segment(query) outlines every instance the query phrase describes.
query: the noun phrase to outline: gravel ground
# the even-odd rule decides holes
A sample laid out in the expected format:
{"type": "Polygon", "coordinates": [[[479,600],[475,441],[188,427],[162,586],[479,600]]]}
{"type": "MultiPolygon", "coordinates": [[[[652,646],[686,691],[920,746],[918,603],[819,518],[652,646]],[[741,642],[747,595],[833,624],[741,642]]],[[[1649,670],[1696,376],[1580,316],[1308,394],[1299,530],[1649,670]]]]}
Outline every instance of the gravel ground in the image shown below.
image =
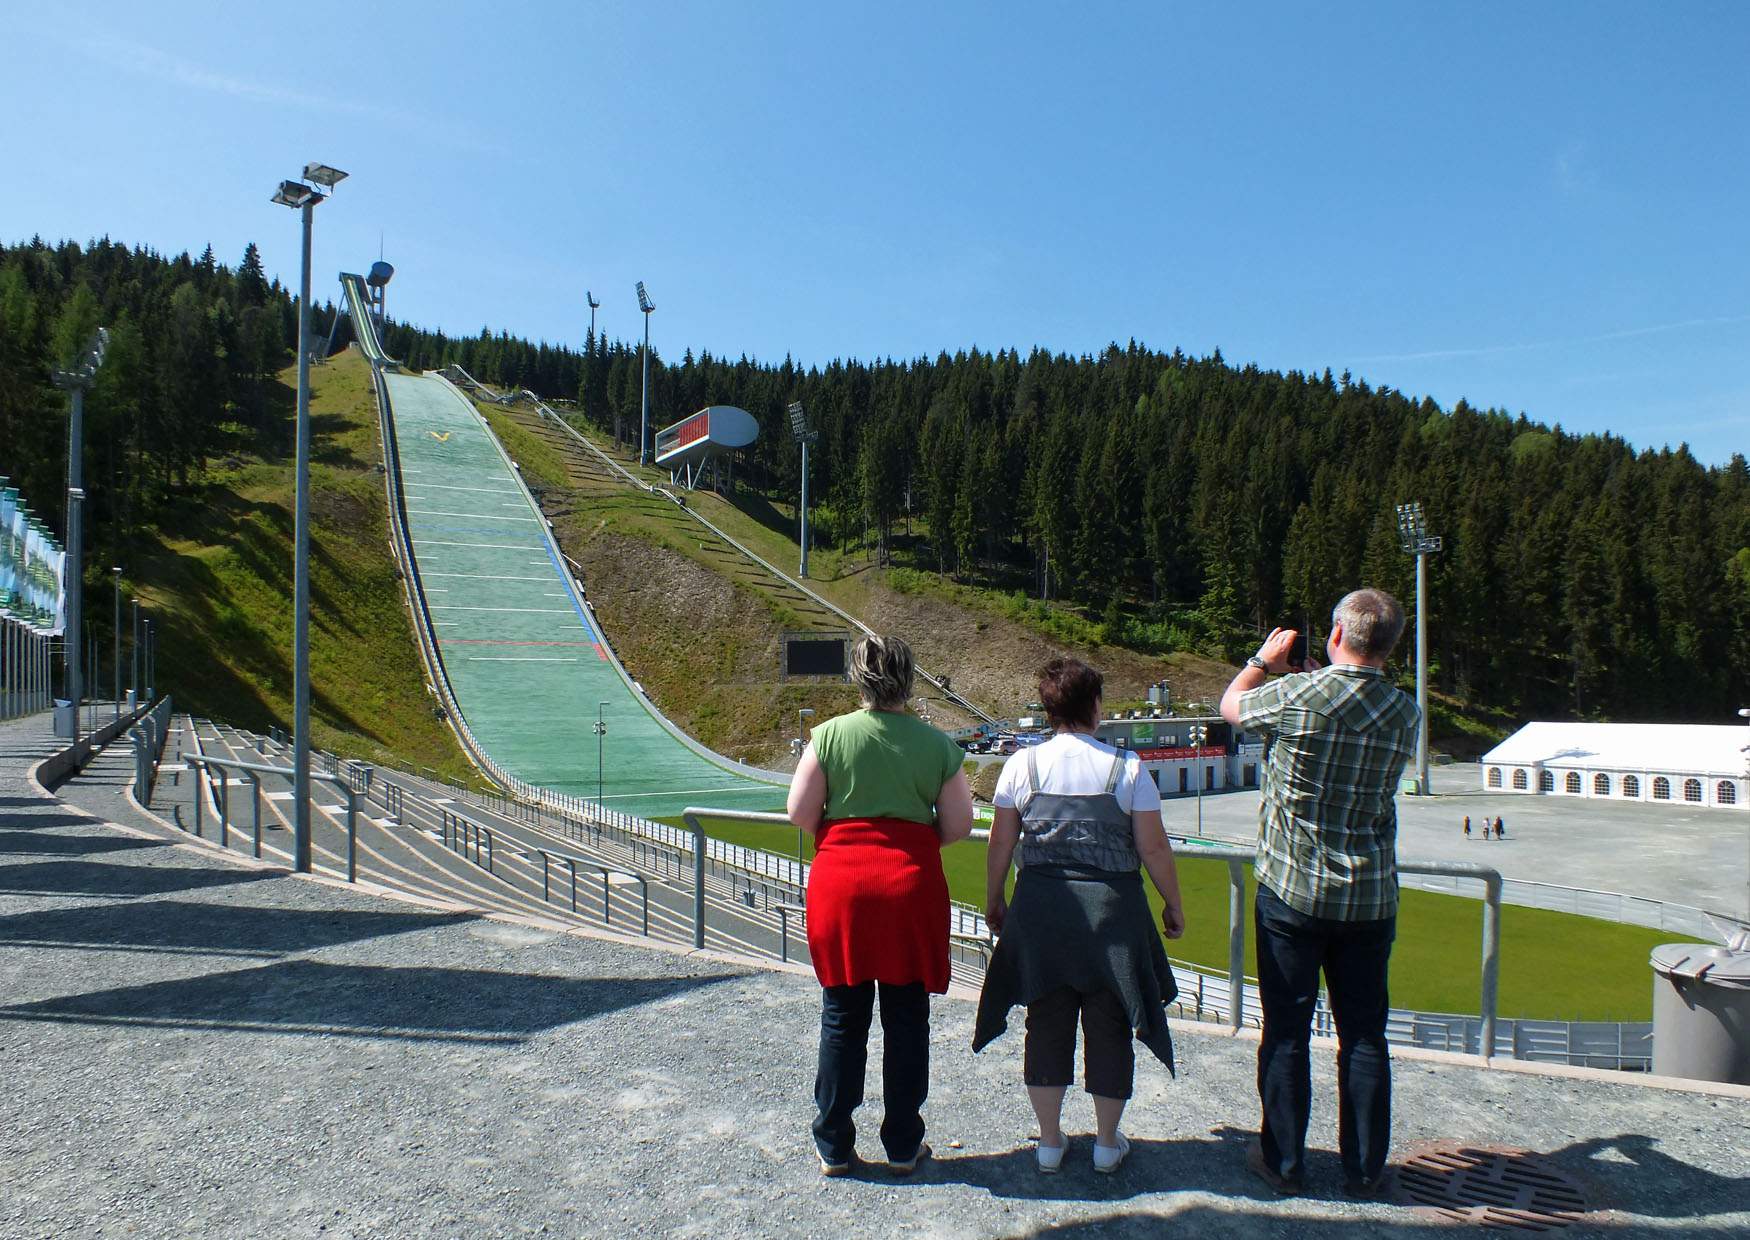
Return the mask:
{"type": "MultiPolygon", "coordinates": [[[[1190,1235],[1448,1235],[1451,1229],[1401,1205],[1349,1203],[1337,1196],[1329,1052],[1315,1053],[1314,1198],[1278,1202],[1241,1169],[1247,1126],[1255,1121],[1251,1043],[1187,1028],[1179,1080],[1145,1066],[1126,1127],[1137,1147],[1112,1178],[1091,1173],[1086,1099],[1072,1096],[1067,1127],[1077,1136],[1063,1175],[1035,1174],[1014,1034],[976,1058],[967,1052],[971,1006],[938,1000],[934,1023],[934,1095],[926,1111],[938,1159],[904,1182],[876,1167],[849,1181],[819,1180],[807,1131],[818,993],[810,980],[726,962],[438,912],[235,863],[194,847],[92,822],[33,792],[19,777],[32,743],[0,726],[0,1115],[0,1236],[454,1237],[543,1235],[862,1236],[1158,1235],[1169,1218],[1190,1235]]],[[[1398,1145],[1446,1137],[1540,1149],[1583,1182],[1599,1207],[1580,1234],[1741,1236],[1750,1225],[1750,1110],[1744,1100],[1415,1059],[1398,1063],[1398,1145]]],[[[864,1110],[865,1152],[874,1155],[878,1102],[864,1110]]]]}

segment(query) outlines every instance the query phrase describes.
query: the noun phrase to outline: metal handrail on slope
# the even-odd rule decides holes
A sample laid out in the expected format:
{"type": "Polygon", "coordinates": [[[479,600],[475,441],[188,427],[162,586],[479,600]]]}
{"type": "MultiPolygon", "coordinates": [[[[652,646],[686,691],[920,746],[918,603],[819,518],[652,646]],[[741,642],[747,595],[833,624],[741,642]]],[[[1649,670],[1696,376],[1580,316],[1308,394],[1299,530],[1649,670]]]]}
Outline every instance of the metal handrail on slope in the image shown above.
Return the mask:
{"type": "Polygon", "coordinates": [[[542,897],[544,903],[549,901],[549,876],[551,863],[556,861],[568,867],[571,882],[570,905],[573,914],[578,913],[577,876],[580,868],[600,874],[602,880],[603,914],[604,925],[611,925],[611,910],[610,889],[615,878],[638,883],[641,890],[642,902],[642,933],[647,937],[650,931],[649,883],[647,877],[635,871],[611,866],[572,854],[524,844],[524,856],[532,860],[538,855],[542,864],[542,897]]]}
{"type": "MultiPolygon", "coordinates": [[[[217,783],[216,804],[220,822],[220,843],[228,846],[229,771],[238,771],[254,786],[254,831],[255,855],[260,856],[261,836],[259,786],[260,776],[276,776],[291,780],[294,774],[293,768],[185,753],[180,756],[187,769],[196,774],[196,783],[193,791],[194,813],[194,833],[199,837],[203,835],[203,783],[213,781],[216,771],[217,783]]],[[[345,827],[347,838],[347,881],[354,882],[357,878],[357,794],[344,776],[313,770],[309,777],[315,781],[329,783],[340,791],[345,802],[345,827]]]]}

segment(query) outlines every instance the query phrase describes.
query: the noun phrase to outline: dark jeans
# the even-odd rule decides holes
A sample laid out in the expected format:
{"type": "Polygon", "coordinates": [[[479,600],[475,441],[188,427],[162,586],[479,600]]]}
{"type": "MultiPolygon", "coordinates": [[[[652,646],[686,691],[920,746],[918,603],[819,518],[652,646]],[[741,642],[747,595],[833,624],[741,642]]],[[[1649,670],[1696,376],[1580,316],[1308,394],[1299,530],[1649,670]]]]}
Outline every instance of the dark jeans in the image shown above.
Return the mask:
{"type": "Polygon", "coordinates": [[[1024,1082],[1029,1086],[1066,1087],[1072,1082],[1078,1013],[1083,1033],[1084,1081],[1088,1093],[1102,1097],[1128,1099],[1132,1093],[1134,1066],[1133,1030],[1118,996],[1108,989],[1085,995],[1066,985],[1050,992],[1027,1007],[1024,1053],[1024,1082]]]}
{"type": "MultiPolygon", "coordinates": [[[[826,1160],[836,1163],[847,1161],[854,1155],[856,1131],[852,1116],[864,1097],[868,1037],[878,984],[872,981],[856,985],[824,987],[815,1099],[818,1112],[812,1128],[819,1152],[826,1160]]],[[[924,982],[900,986],[879,983],[880,1005],[884,1042],[883,1072],[885,1112],[880,1136],[890,1160],[907,1161],[920,1149],[925,1129],[920,1110],[927,1097],[929,1057],[928,995],[924,982]]]]}
{"type": "Polygon", "coordinates": [[[1338,1036],[1339,1145],[1345,1176],[1351,1180],[1377,1178],[1384,1170],[1390,1139],[1390,1067],[1385,1033],[1388,1009],[1387,974],[1396,920],[1344,921],[1309,916],[1294,909],[1266,887],[1258,886],[1255,907],[1258,971],[1264,1018],[1257,1073],[1262,1110],[1261,1139],[1264,1162],[1289,1180],[1301,1177],[1311,1098],[1309,1040],[1322,968],[1338,1036]]]}

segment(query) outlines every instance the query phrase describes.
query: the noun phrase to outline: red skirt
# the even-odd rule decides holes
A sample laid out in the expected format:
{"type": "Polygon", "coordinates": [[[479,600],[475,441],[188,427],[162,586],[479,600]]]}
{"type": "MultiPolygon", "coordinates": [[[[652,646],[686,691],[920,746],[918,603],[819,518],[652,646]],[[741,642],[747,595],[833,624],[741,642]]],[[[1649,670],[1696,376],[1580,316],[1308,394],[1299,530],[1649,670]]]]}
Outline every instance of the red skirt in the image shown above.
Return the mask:
{"type": "Polygon", "coordinates": [[[880,818],[830,821],[821,831],[809,876],[806,905],[809,948],[816,974],[823,986],[855,985],[871,980],[896,985],[923,982],[930,993],[945,993],[949,982],[949,900],[938,835],[932,826],[905,820],[880,818]]]}

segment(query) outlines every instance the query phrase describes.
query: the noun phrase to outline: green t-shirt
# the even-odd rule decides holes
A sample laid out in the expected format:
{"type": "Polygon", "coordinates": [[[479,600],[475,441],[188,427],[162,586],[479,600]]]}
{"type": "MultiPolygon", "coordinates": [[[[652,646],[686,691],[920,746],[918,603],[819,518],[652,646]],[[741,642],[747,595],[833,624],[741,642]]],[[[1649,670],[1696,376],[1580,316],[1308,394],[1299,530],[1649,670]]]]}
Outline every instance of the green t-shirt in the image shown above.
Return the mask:
{"type": "Polygon", "coordinates": [[[862,709],[834,718],[814,728],[811,743],[828,781],[825,821],[885,817],[935,825],[935,806],[941,787],[961,769],[963,756],[958,746],[944,734],[908,713],[862,709]]]}

